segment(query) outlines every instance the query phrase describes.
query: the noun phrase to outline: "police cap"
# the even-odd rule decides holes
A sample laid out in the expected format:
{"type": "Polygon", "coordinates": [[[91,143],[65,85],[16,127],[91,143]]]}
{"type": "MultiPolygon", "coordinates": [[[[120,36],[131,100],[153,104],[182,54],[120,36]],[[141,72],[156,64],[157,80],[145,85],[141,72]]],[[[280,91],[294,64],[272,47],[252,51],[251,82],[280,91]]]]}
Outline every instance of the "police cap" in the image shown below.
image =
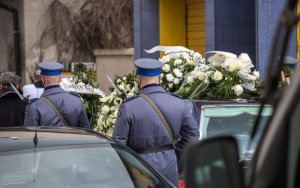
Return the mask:
{"type": "Polygon", "coordinates": [[[55,76],[60,75],[64,67],[64,65],[55,61],[45,61],[43,62],[38,65],[41,70],[41,73],[40,74],[44,76],[55,76]]]}
{"type": "Polygon", "coordinates": [[[135,61],[135,65],[137,69],[136,72],[137,75],[153,77],[151,76],[157,76],[161,74],[161,67],[164,65],[161,62],[155,59],[147,58],[140,58],[142,59],[138,59],[135,61]]]}

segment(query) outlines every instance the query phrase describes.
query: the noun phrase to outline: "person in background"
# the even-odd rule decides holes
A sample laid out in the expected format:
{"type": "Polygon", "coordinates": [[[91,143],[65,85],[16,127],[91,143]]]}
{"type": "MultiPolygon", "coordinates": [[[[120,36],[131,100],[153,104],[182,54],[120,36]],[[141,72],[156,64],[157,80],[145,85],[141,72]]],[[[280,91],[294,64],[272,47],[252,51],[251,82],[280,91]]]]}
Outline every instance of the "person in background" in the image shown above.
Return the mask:
{"type": "Polygon", "coordinates": [[[135,61],[137,80],[141,89],[140,94],[134,97],[123,100],[119,110],[118,115],[113,133],[113,137],[116,141],[127,145],[135,151],[154,168],[162,174],[175,185],[178,186],[179,181],[177,157],[181,158],[183,151],[188,143],[199,138],[199,129],[192,110],[191,106],[179,97],[168,93],[160,85],[161,76],[160,78],[162,63],[155,59],[143,58],[135,61]],[[181,146],[178,148],[175,146],[181,146]]]}
{"type": "Polygon", "coordinates": [[[0,75],[0,112],[1,116],[0,121],[0,127],[9,127],[22,126],[24,122],[26,104],[25,101],[21,100],[18,95],[13,89],[10,84],[11,83],[18,89],[20,89],[21,84],[20,83],[20,77],[15,74],[16,73],[10,72],[5,72],[0,75]]]}
{"type": "Polygon", "coordinates": [[[59,84],[61,80],[61,72],[64,66],[58,62],[52,61],[44,61],[38,65],[41,70],[41,79],[45,87],[44,91],[40,98],[33,101],[27,106],[26,110],[26,114],[24,124],[26,126],[53,126],[57,127],[66,126],[79,127],[83,128],[90,129],[90,124],[86,112],[79,95],[74,93],[67,92],[61,88],[59,84]]]}
{"type": "Polygon", "coordinates": [[[40,74],[40,70],[36,70],[32,76],[31,78],[32,82],[32,84],[28,84],[24,85],[22,89],[23,93],[23,96],[27,98],[30,101],[34,100],[40,97],[42,94],[44,90],[44,86],[42,81],[41,78],[40,74]]]}

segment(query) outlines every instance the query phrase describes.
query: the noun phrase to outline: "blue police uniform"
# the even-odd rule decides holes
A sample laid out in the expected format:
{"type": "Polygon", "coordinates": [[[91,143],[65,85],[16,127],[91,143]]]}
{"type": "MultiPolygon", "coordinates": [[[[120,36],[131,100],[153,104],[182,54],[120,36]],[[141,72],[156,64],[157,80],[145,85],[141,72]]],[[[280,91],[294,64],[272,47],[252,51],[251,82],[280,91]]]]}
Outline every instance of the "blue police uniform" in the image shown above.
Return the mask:
{"type": "MultiPolygon", "coordinates": [[[[175,138],[181,138],[176,145],[181,146],[175,151],[173,147],[164,147],[174,144],[166,128],[152,106],[143,98],[139,95],[125,100],[121,104],[113,134],[113,138],[119,142],[127,145],[134,150],[141,154],[139,155],[172,182],[173,184],[178,186],[179,177],[178,176],[177,156],[181,157],[183,150],[188,142],[190,142],[192,139],[199,140],[199,131],[198,126],[193,116],[193,112],[190,104],[183,100],[166,92],[159,84],[151,84],[141,88],[141,93],[145,94],[153,100],[167,120],[171,128],[175,138]]],[[[156,76],[160,74],[161,63],[159,61],[150,59],[140,59],[134,62],[137,68],[137,74],[144,76],[156,76]]]]}
{"type": "MultiPolygon", "coordinates": [[[[68,126],[76,127],[80,127],[90,129],[90,126],[88,118],[79,95],[75,94],[69,93],[64,90],[58,85],[54,85],[46,87],[41,97],[45,96],[49,99],[62,115],[68,124],[68,126]]],[[[55,126],[57,127],[64,126],[64,124],[58,115],[54,111],[45,101],[40,99],[33,101],[28,105],[27,105],[25,118],[24,123],[25,126],[55,126]]],[[[41,69],[41,76],[56,76],[61,74],[61,70],[63,69],[63,65],[56,62],[45,61],[47,62],[40,63],[39,66],[41,69]]]]}

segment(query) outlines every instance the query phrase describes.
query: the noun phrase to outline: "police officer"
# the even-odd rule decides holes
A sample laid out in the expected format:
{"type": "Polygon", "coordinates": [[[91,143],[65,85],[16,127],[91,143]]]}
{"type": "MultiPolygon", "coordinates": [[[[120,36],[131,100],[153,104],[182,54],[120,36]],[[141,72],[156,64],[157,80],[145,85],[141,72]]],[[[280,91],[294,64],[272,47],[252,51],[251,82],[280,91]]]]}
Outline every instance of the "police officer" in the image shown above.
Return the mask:
{"type": "Polygon", "coordinates": [[[178,170],[176,154],[181,157],[183,148],[193,139],[198,140],[199,136],[199,131],[197,123],[193,117],[193,113],[187,105],[185,101],[176,96],[172,95],[167,92],[159,85],[161,78],[160,76],[162,64],[158,60],[146,58],[142,58],[135,61],[137,80],[141,89],[140,94],[134,97],[124,100],[120,106],[116,123],[113,133],[113,138],[118,141],[129,146],[134,150],[153,167],[159,171],[175,185],[178,186],[179,177],[178,176],[178,170]],[[167,123],[163,123],[163,119],[154,108],[142,95],[150,98],[152,102],[156,105],[167,122],[167,123]],[[177,139],[178,143],[175,145],[180,145],[180,149],[175,152],[174,145],[177,139]],[[166,125],[168,124],[170,128],[170,131],[166,125]]]}
{"type": "Polygon", "coordinates": [[[41,78],[45,88],[43,93],[39,99],[34,101],[27,105],[25,118],[24,123],[25,126],[54,126],[58,127],[63,126],[67,126],[80,127],[90,129],[90,126],[88,118],[79,95],[73,93],[69,93],[62,89],[59,85],[61,78],[61,72],[63,69],[63,65],[54,61],[44,61],[38,65],[41,70],[41,78]]]}

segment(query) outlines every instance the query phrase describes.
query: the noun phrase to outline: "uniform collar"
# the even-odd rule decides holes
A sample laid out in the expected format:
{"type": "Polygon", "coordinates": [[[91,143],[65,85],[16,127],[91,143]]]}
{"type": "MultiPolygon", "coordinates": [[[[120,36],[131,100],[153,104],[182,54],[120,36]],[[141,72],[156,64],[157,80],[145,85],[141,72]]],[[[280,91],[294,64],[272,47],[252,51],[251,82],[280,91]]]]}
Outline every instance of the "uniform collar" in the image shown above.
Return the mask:
{"type": "Polygon", "coordinates": [[[46,90],[54,88],[61,87],[58,85],[52,85],[47,87],[44,89],[46,90]]]}
{"type": "Polygon", "coordinates": [[[59,85],[54,85],[56,86],[50,86],[46,88],[45,89],[42,95],[43,96],[45,96],[57,93],[65,93],[66,91],[62,89],[59,85]]]}
{"type": "Polygon", "coordinates": [[[163,88],[158,84],[150,84],[145,86],[141,89],[141,93],[148,94],[155,92],[160,92],[164,93],[166,92],[164,88],[163,88]]]}
{"type": "Polygon", "coordinates": [[[0,94],[0,98],[4,97],[5,96],[18,96],[16,92],[14,91],[9,91],[1,93],[0,94]]]}

